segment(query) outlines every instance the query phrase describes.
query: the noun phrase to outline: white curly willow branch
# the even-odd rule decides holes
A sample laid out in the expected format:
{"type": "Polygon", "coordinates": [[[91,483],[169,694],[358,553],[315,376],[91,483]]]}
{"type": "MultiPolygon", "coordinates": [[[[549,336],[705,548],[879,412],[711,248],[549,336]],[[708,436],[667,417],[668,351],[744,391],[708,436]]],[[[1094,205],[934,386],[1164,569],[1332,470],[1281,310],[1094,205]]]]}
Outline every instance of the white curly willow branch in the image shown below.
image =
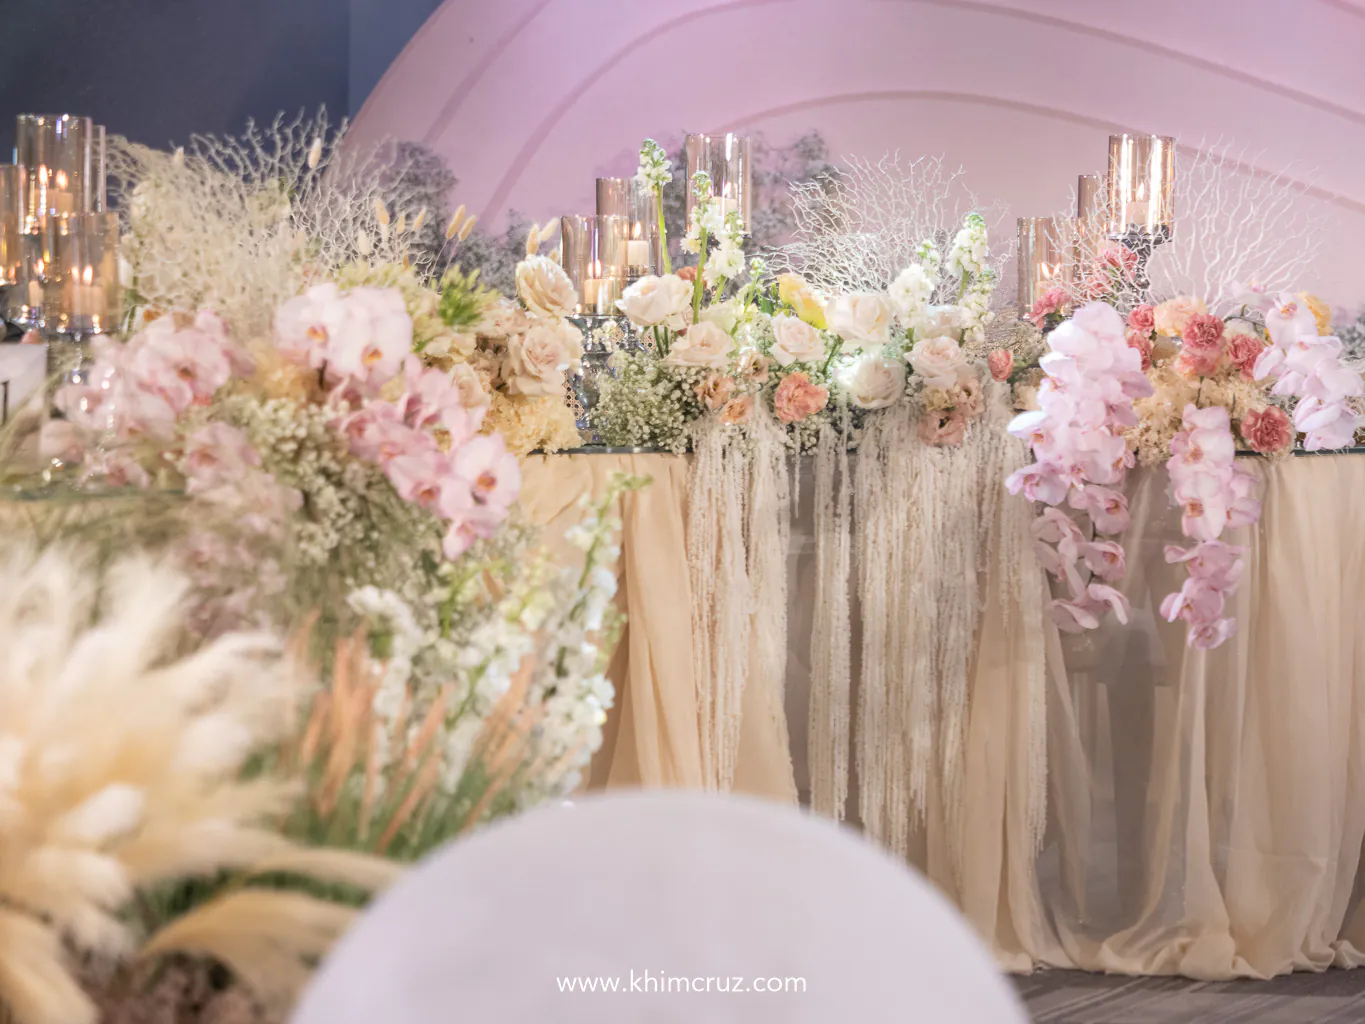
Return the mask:
{"type": "MultiPolygon", "coordinates": [[[[1179,146],[1176,164],[1173,238],[1156,248],[1148,267],[1150,291],[1145,297],[1132,288],[1117,296],[1119,308],[1129,308],[1149,297],[1159,300],[1185,294],[1203,298],[1215,312],[1229,312],[1237,294],[1233,286],[1257,283],[1272,292],[1299,286],[1319,253],[1328,219],[1307,193],[1314,183],[1295,179],[1292,164],[1275,173],[1259,170],[1260,155],[1218,140],[1193,147],[1179,146]]],[[[1074,235],[1076,197],[1073,191],[1069,208],[1057,218],[1069,235],[1060,241],[1076,244],[1080,272],[1075,286],[1079,297],[1086,273],[1106,244],[1074,235]]]]}
{"type": "Polygon", "coordinates": [[[332,132],[324,111],[313,118],[277,119],[267,130],[250,123],[240,137],[193,136],[188,147],[172,154],[116,138],[110,144],[111,191],[118,200],[124,222],[123,254],[132,266],[136,296],[144,304],[161,310],[214,308],[245,338],[268,329],[271,312],[313,280],[355,261],[401,263],[407,258],[419,215],[396,148],[387,142],[359,152],[341,146],[345,123],[332,132]]]}
{"type": "MultiPolygon", "coordinates": [[[[787,271],[799,273],[815,287],[831,294],[886,288],[916,257],[916,250],[925,239],[933,239],[945,255],[964,214],[981,208],[963,180],[964,170],[945,170],[943,157],[922,157],[906,164],[896,153],[874,163],[857,157],[843,159],[838,175],[790,185],[790,198],[795,225],[792,242],[764,253],[770,269],[776,273],[787,271]]],[[[997,235],[1005,210],[998,203],[983,210],[989,231],[997,235]]],[[[953,302],[957,294],[933,297],[935,302],[953,302]]],[[[992,257],[992,263],[999,273],[1004,258],[992,257]]]]}

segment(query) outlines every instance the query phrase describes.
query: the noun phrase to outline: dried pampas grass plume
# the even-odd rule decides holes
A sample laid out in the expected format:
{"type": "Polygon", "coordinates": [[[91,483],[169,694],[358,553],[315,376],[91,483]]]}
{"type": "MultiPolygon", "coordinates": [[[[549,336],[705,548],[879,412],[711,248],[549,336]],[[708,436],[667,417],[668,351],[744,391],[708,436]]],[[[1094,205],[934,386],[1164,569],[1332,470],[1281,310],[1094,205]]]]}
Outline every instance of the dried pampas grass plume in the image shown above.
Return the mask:
{"type": "MultiPolygon", "coordinates": [[[[260,867],[372,887],[393,874],[354,855],[297,849],[273,827],[297,801],[296,787],[265,775],[244,781],[242,767],[262,745],[278,743],[293,730],[297,697],[294,680],[278,640],[265,633],[234,633],[192,650],[187,643],[188,584],[181,575],[144,556],[127,557],[100,573],[85,556],[56,546],[38,554],[24,547],[0,553],[0,716],[0,1000],[22,1024],[88,1024],[96,1019],[95,1006],[73,978],[64,949],[116,960],[132,953],[140,940],[124,910],[138,891],[185,878],[260,867]]],[[[297,894],[264,890],[245,900],[245,890],[206,905],[154,938],[151,951],[211,950],[208,937],[219,924],[246,946],[272,935],[272,958],[305,965],[342,919],[328,904],[297,894]]],[[[249,982],[256,975],[238,958],[228,961],[249,982]]]]}

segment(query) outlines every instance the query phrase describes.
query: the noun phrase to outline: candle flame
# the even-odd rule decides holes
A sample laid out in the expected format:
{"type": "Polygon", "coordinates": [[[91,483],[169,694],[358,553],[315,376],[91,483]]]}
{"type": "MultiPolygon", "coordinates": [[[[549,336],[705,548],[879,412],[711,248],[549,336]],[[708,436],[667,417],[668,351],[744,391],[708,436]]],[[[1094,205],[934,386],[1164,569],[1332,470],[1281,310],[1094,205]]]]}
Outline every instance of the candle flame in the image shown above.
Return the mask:
{"type": "Polygon", "coordinates": [[[55,176],[55,184],[57,189],[64,190],[68,187],[68,180],[65,171],[61,170],[57,170],[55,176]]]}
{"type": "Polygon", "coordinates": [[[91,284],[93,280],[93,267],[87,264],[82,273],[83,283],[87,285],[91,284]]]}

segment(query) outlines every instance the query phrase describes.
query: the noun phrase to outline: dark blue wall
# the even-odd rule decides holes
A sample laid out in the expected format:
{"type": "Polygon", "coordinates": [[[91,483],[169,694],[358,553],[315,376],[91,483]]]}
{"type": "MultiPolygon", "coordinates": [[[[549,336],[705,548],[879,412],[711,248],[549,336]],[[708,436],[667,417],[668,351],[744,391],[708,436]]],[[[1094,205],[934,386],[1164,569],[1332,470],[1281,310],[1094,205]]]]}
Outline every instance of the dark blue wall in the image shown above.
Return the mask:
{"type": "Polygon", "coordinates": [[[440,0],[0,0],[0,162],[7,162],[13,145],[14,115],[24,112],[65,112],[89,115],[113,132],[156,146],[182,142],[192,133],[238,133],[248,118],[269,122],[278,113],[326,106],[334,121],[358,109],[379,77],[440,0]]]}

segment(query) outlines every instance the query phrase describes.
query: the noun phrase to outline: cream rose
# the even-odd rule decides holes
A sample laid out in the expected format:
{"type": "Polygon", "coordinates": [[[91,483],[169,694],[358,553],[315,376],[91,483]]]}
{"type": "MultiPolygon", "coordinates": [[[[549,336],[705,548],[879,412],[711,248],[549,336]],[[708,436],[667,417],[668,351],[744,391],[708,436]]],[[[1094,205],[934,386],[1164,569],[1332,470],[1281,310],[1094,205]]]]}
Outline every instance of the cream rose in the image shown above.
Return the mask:
{"type": "Polygon", "coordinates": [[[454,365],[450,372],[451,379],[457,390],[461,405],[469,409],[486,408],[491,403],[491,395],[485,390],[483,380],[471,364],[461,362],[454,365]]]}
{"type": "Polygon", "coordinates": [[[848,393],[849,399],[855,406],[865,409],[879,409],[889,407],[899,400],[904,393],[907,373],[904,363],[879,356],[868,355],[861,358],[851,365],[841,376],[841,381],[848,393]]]}
{"type": "Polygon", "coordinates": [[[787,366],[794,362],[814,362],[824,357],[825,347],[819,332],[809,324],[795,316],[780,314],[771,318],[775,341],[769,352],[781,366],[787,366]]]}
{"type": "Polygon", "coordinates": [[[570,279],[558,263],[548,257],[533,255],[525,258],[516,266],[516,287],[518,295],[533,314],[541,316],[560,317],[572,315],[577,308],[577,295],[570,279]]]}
{"type": "Polygon", "coordinates": [[[737,347],[735,340],[716,324],[706,321],[702,321],[692,325],[674,342],[667,356],[663,361],[665,365],[703,367],[713,369],[725,369],[737,347]]]}
{"type": "Polygon", "coordinates": [[[503,373],[510,394],[528,396],[558,394],[562,390],[565,372],[578,369],[582,354],[581,335],[572,325],[561,322],[535,324],[523,334],[509,337],[503,373]]]}
{"type": "Polygon", "coordinates": [[[650,275],[643,278],[626,288],[617,304],[619,309],[638,327],[650,327],[662,325],[675,329],[681,328],[685,322],[685,313],[689,308],[693,293],[693,286],[673,273],[662,277],[650,275]]]}
{"type": "Polygon", "coordinates": [[[889,331],[892,320],[892,310],[888,299],[880,293],[861,292],[838,296],[829,302],[826,312],[829,329],[837,334],[852,347],[881,345],[889,342],[889,331]]]}
{"type": "Polygon", "coordinates": [[[928,386],[947,389],[971,374],[965,355],[958,342],[949,337],[941,336],[918,341],[905,356],[912,367],[928,386]]]}

